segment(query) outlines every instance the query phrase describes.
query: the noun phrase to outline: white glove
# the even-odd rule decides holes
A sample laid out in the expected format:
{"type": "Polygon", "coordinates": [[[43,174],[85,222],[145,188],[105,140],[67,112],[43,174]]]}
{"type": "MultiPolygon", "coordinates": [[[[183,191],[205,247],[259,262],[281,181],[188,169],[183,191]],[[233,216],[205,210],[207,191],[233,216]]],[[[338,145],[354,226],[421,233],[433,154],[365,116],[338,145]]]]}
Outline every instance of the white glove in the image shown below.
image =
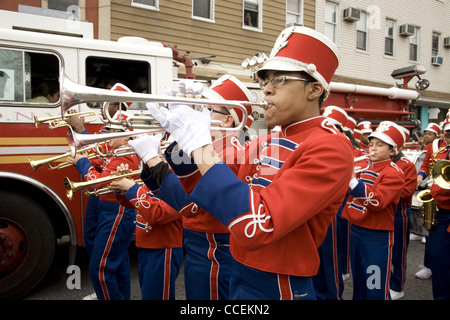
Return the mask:
{"type": "Polygon", "coordinates": [[[169,109],[163,108],[157,108],[154,104],[146,103],[147,108],[164,129],[171,134],[173,138],[179,145],[183,152],[190,156],[194,150],[212,143],[210,131],[210,126],[211,120],[210,115],[210,111],[204,108],[200,111],[196,111],[187,105],[175,104],[170,104],[169,109]]]}
{"type": "Polygon", "coordinates": [[[184,97],[192,98],[193,97],[201,97],[203,91],[203,87],[202,83],[192,80],[188,79],[184,79],[177,82],[177,88],[176,90],[168,89],[166,90],[166,94],[171,96],[184,97]]]}
{"type": "Polygon", "coordinates": [[[128,141],[128,144],[134,149],[136,153],[143,161],[145,163],[150,159],[159,156],[160,152],[160,142],[162,137],[162,133],[159,133],[153,136],[146,134],[142,135],[136,139],[128,141]]]}

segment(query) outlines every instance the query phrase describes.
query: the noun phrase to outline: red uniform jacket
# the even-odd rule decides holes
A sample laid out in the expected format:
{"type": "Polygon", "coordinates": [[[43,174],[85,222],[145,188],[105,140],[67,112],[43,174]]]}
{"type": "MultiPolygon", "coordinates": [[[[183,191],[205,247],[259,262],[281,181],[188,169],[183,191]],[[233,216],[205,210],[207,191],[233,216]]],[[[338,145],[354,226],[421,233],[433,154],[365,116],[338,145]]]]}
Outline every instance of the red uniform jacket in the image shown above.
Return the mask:
{"type": "Polygon", "coordinates": [[[235,166],[223,163],[216,164],[200,179],[190,196],[193,201],[213,214],[230,229],[230,250],[235,259],[245,265],[268,272],[299,276],[314,276],[319,268],[320,261],[317,249],[323,241],[328,228],[347,192],[353,166],[353,154],[352,147],[347,137],[334,128],[327,126],[325,117],[317,116],[282,128],[280,132],[253,140],[244,150],[243,157],[236,159],[235,166]],[[237,178],[232,172],[238,168],[237,178]]]}
{"type": "Polygon", "coordinates": [[[389,159],[384,161],[374,162],[370,161],[368,169],[362,172],[357,186],[349,192],[350,194],[344,207],[342,216],[354,224],[368,229],[387,230],[394,231],[394,215],[405,183],[405,179],[402,170],[394,163],[389,159]]]}
{"type": "Polygon", "coordinates": [[[182,247],[183,229],[182,224],[181,215],[167,204],[155,197],[145,185],[141,187],[136,184],[125,193],[125,197],[136,211],[136,246],[142,248],[160,249],[161,248],[177,248],[182,247]]]}
{"type": "Polygon", "coordinates": [[[404,204],[410,206],[412,202],[412,197],[416,191],[417,173],[415,164],[410,161],[407,157],[403,156],[395,163],[404,173],[405,183],[401,193],[399,202],[404,204]]]}

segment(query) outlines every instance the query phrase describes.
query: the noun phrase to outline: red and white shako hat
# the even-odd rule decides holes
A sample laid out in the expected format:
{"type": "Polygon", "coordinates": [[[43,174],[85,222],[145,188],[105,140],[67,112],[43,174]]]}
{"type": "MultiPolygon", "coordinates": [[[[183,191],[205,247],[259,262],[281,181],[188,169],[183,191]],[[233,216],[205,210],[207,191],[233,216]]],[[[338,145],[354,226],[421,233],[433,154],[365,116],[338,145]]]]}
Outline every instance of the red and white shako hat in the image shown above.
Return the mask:
{"type": "MultiPolygon", "coordinates": [[[[202,94],[205,98],[215,100],[226,100],[245,101],[252,102],[252,95],[246,86],[238,79],[234,76],[227,74],[214,81],[210,87],[204,90],[202,94]]],[[[237,125],[243,121],[243,113],[241,109],[228,107],[228,110],[232,116],[236,124],[237,125]]],[[[245,106],[247,113],[247,118],[245,121],[245,126],[247,129],[253,124],[252,110],[252,106],[245,106]]]]}
{"type": "Polygon", "coordinates": [[[351,131],[353,134],[356,127],[356,120],[350,116],[347,116],[347,120],[346,124],[344,128],[344,131],[351,131]]]}
{"type": "Polygon", "coordinates": [[[262,67],[256,72],[259,78],[264,79],[265,71],[269,70],[282,71],[298,71],[305,72],[321,83],[325,90],[325,99],[327,98],[330,90],[330,83],[335,72],[339,64],[339,50],[332,41],[322,34],[308,27],[295,26],[287,28],[281,32],[274,45],[269,58],[262,67]]]}
{"type": "MultiPolygon", "coordinates": [[[[117,91],[128,92],[132,92],[128,87],[123,84],[119,83],[117,83],[109,90],[117,91]]],[[[125,111],[131,106],[132,102],[122,102],[121,105],[125,111]]]]}
{"type": "Polygon", "coordinates": [[[429,131],[436,134],[438,136],[440,135],[441,131],[441,127],[436,123],[429,123],[425,129],[423,130],[425,131],[429,131]]]}
{"type": "Polygon", "coordinates": [[[323,116],[327,117],[328,120],[332,123],[341,127],[342,131],[346,125],[348,116],[346,112],[341,108],[337,106],[331,105],[332,106],[328,106],[324,109],[323,116]]]}
{"type": "MultiPolygon", "coordinates": [[[[116,121],[119,120],[124,120],[124,121],[130,117],[132,115],[127,112],[122,110],[118,110],[114,115],[112,118],[112,119],[116,121]]],[[[128,128],[124,126],[117,124],[107,124],[109,125],[105,125],[105,128],[109,130],[113,129],[113,130],[132,131],[134,130],[132,128],[128,128]]]]}
{"type": "Polygon", "coordinates": [[[405,141],[405,135],[403,130],[400,126],[395,123],[391,121],[382,121],[378,126],[375,131],[370,134],[369,139],[374,137],[379,139],[392,146],[397,154],[402,148],[405,141]]]}
{"type": "Polygon", "coordinates": [[[371,126],[371,122],[369,121],[363,121],[359,123],[358,124],[356,129],[362,134],[368,133],[372,133],[373,131],[373,130],[371,126]]]}

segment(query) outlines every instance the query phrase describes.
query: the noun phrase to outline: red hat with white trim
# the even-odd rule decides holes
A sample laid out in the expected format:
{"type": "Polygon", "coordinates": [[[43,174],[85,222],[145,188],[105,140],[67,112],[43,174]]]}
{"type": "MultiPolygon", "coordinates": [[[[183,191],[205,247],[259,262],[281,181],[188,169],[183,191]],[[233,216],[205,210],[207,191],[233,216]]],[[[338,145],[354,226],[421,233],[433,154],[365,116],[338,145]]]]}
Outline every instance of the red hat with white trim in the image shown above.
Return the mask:
{"type": "Polygon", "coordinates": [[[324,109],[323,116],[327,117],[330,122],[341,127],[342,129],[343,130],[347,122],[348,115],[347,114],[343,109],[337,106],[330,105],[332,106],[328,106],[324,109]]]}
{"type": "Polygon", "coordinates": [[[356,127],[356,120],[350,116],[347,116],[347,120],[346,124],[344,128],[344,131],[351,131],[353,133],[356,127]]]}
{"type": "Polygon", "coordinates": [[[360,132],[362,134],[368,133],[372,133],[373,131],[373,129],[371,127],[371,122],[369,121],[363,121],[359,123],[358,122],[357,128],[360,132]]]}
{"type": "Polygon", "coordinates": [[[441,127],[436,123],[429,123],[425,129],[423,130],[425,131],[429,131],[436,134],[438,136],[440,135],[441,131],[441,127]]]}
{"type": "Polygon", "coordinates": [[[282,71],[298,71],[305,72],[321,83],[325,90],[325,99],[327,98],[330,90],[330,83],[335,72],[339,64],[339,51],[336,45],[332,41],[322,34],[311,28],[299,26],[287,28],[281,32],[274,45],[269,58],[265,63],[262,68],[258,70],[257,75],[260,79],[264,79],[265,71],[269,70],[282,71]]]}
{"type": "Polygon", "coordinates": [[[405,141],[405,135],[402,127],[391,121],[382,121],[378,126],[375,131],[370,134],[369,139],[374,137],[379,139],[392,146],[397,154],[402,148],[405,141]]]}
{"type": "MultiPolygon", "coordinates": [[[[202,94],[205,98],[210,99],[219,100],[250,101],[254,100],[249,90],[240,80],[235,77],[231,75],[227,74],[214,81],[210,87],[204,90],[202,94]]],[[[232,116],[236,124],[243,122],[243,112],[241,109],[228,107],[228,110],[232,116]]],[[[247,129],[253,124],[252,110],[252,106],[245,106],[247,113],[247,118],[245,121],[245,126],[247,129]]]]}
{"type": "MultiPolygon", "coordinates": [[[[117,91],[128,92],[132,92],[128,87],[123,84],[119,83],[116,83],[110,90],[117,91]]],[[[129,110],[127,109],[131,106],[132,102],[122,102],[124,103],[120,103],[126,108],[123,110],[129,110]]]]}

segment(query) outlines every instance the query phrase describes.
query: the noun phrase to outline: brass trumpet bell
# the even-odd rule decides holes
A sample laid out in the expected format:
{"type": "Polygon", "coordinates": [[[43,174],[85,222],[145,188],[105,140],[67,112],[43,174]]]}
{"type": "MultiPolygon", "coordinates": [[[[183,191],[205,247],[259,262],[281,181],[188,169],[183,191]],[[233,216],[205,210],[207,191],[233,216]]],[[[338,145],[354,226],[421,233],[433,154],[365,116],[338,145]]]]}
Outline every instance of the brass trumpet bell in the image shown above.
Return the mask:
{"type": "Polygon", "coordinates": [[[439,160],[433,165],[432,170],[432,176],[434,181],[437,185],[443,189],[450,190],[450,161],[448,160],[439,160]]]}

